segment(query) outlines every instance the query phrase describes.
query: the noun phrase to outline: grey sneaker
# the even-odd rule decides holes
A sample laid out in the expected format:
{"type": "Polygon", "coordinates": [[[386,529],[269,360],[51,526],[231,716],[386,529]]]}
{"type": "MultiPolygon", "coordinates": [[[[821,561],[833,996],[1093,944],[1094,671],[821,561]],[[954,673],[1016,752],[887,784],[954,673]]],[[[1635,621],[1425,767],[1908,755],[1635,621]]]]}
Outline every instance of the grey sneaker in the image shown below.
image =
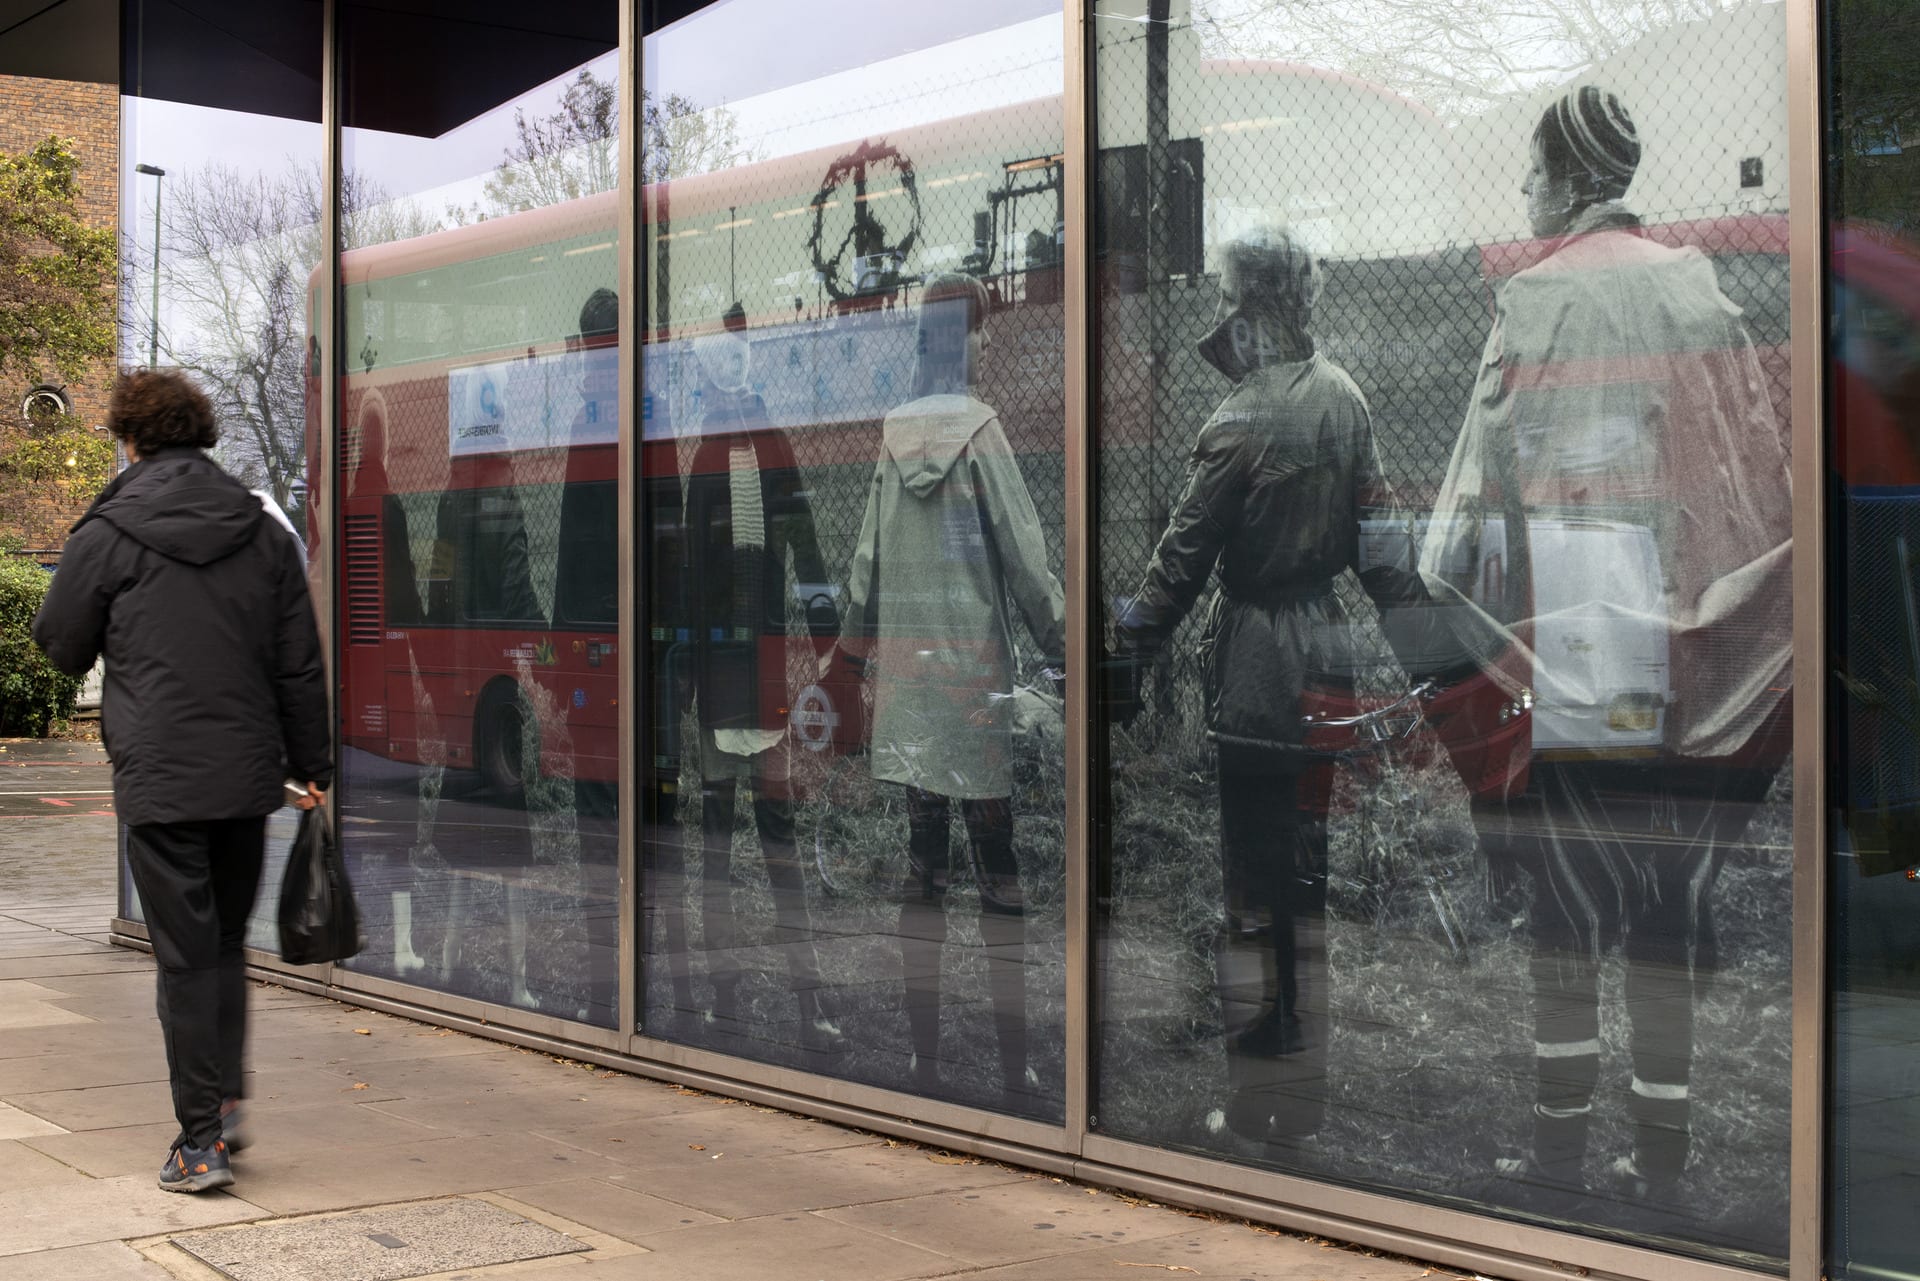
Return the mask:
{"type": "Polygon", "coordinates": [[[217,1139],[210,1147],[202,1149],[183,1144],[172,1148],[157,1181],[161,1189],[173,1192],[196,1193],[231,1186],[234,1182],[225,1142],[217,1139]]]}
{"type": "Polygon", "coordinates": [[[240,1100],[234,1099],[223,1104],[221,1118],[223,1143],[229,1153],[237,1153],[250,1145],[250,1132],[244,1120],[240,1100]]]}

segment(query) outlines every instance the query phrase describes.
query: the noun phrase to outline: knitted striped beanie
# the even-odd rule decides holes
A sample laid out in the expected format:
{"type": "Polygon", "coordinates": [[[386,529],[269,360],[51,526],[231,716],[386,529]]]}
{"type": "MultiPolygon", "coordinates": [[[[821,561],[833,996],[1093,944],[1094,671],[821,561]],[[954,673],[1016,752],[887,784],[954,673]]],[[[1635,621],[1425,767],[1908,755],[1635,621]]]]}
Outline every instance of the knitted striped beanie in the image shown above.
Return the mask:
{"type": "Polygon", "coordinates": [[[1568,92],[1547,108],[1534,135],[1542,145],[1550,165],[1571,177],[1590,176],[1597,199],[1618,199],[1624,196],[1641,160],[1641,146],[1633,121],[1617,95],[1588,84],[1568,92]]]}

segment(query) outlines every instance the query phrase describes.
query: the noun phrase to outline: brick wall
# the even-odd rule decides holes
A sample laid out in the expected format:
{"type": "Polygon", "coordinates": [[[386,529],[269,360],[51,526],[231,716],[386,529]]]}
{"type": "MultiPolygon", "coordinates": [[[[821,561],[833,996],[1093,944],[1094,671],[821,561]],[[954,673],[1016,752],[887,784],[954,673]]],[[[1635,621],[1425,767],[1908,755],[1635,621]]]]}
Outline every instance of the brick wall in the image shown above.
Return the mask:
{"type": "MultiPolygon", "coordinates": [[[[117,226],[119,198],[118,164],[119,122],[118,86],[0,75],[0,152],[18,154],[52,135],[74,139],[81,164],[81,215],[92,225],[111,228],[117,226]]],[[[104,422],[113,362],[107,361],[83,380],[66,385],[77,413],[90,423],[104,422]]],[[[0,412],[10,421],[17,416],[20,400],[31,383],[0,386],[0,412]]],[[[8,375],[8,384],[19,383],[19,375],[8,375]]]]}
{"type": "MultiPolygon", "coordinates": [[[[80,162],[81,214],[92,225],[109,228],[117,226],[119,199],[119,119],[118,86],[0,75],[0,153],[19,154],[52,135],[73,139],[80,162]]],[[[67,529],[92,498],[92,493],[69,492],[70,485],[0,485],[0,533],[24,540],[28,547],[56,549],[65,541],[67,529]]],[[[77,414],[88,424],[104,423],[114,363],[107,359],[79,380],[64,382],[77,414]]],[[[11,370],[0,382],[0,442],[12,440],[22,430],[17,413],[24,394],[41,377],[11,370]]]]}

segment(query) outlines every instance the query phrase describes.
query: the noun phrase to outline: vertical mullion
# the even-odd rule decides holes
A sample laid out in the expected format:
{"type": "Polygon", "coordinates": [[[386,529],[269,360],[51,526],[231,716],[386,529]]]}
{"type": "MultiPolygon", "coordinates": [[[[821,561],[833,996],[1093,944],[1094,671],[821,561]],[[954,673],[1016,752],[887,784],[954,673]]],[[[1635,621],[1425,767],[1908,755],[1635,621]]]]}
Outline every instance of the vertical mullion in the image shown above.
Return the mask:
{"type": "Polygon", "coordinates": [[[631,1037],[639,1026],[641,927],[638,836],[640,832],[637,731],[641,710],[635,700],[641,685],[634,666],[648,652],[637,628],[637,574],[645,571],[646,555],[636,555],[635,471],[639,464],[637,398],[641,346],[636,307],[642,285],[639,270],[639,166],[634,162],[641,144],[640,0],[620,0],[619,27],[618,268],[617,508],[618,644],[622,659],[619,668],[617,947],[617,1027],[621,1038],[631,1037]]]}
{"type": "Polygon", "coordinates": [[[1064,279],[1065,405],[1064,424],[1066,628],[1067,642],[1066,788],[1065,1139],[1068,1152],[1080,1153],[1089,1125],[1092,1060],[1091,907],[1094,816],[1090,810],[1095,677],[1093,663],[1098,650],[1089,633],[1100,617],[1092,607],[1090,431],[1091,229],[1088,194],[1092,159],[1088,63],[1090,0],[1068,0],[1063,4],[1065,145],[1064,198],[1067,249],[1064,279]]]}
{"type": "Polygon", "coordinates": [[[1789,1276],[1795,1281],[1818,1281],[1824,1265],[1826,1003],[1827,993],[1825,733],[1826,603],[1824,450],[1825,220],[1822,189],[1823,74],[1817,0],[1789,0],[1787,11],[1792,458],[1793,504],[1793,833],[1791,1138],[1789,1172],[1789,1276]]]}
{"type": "MultiPolygon", "coordinates": [[[[341,256],[339,202],[341,191],[341,161],[339,59],[340,6],[336,0],[322,0],[321,126],[322,130],[320,225],[324,270],[318,314],[313,321],[315,334],[320,336],[317,415],[320,432],[318,456],[322,484],[309,483],[308,502],[319,506],[317,524],[321,537],[313,540],[320,557],[318,603],[325,620],[320,630],[328,698],[331,757],[335,767],[333,794],[327,809],[338,839],[342,773],[339,699],[342,598],[339,568],[345,544],[337,515],[343,491],[339,452],[339,384],[341,256]]],[[[321,981],[332,986],[334,963],[330,961],[321,967],[321,981]]]]}

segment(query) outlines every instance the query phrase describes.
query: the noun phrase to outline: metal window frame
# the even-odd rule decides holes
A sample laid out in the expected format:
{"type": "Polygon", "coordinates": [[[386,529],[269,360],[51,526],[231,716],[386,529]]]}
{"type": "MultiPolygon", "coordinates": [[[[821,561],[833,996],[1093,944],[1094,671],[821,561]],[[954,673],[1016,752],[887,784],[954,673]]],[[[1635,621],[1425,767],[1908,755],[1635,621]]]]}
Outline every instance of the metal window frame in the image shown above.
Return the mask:
{"type": "Polygon", "coordinates": [[[1826,96],[1818,0],[1787,0],[1789,183],[1790,343],[1793,554],[1793,864],[1788,1274],[1792,1281],[1821,1281],[1826,1263],[1826,1061],[1828,1052],[1826,712],[1827,624],[1825,457],[1826,216],[1823,188],[1823,118],[1826,96]]]}
{"type": "MultiPolygon", "coordinates": [[[[843,1123],[1291,1228],[1515,1278],[1604,1277],[1720,1281],[1778,1275],[1762,1265],[1748,1268],[1521,1223],[1485,1213],[1117,1139],[1093,1129],[1093,784],[1098,609],[1093,571],[1095,378],[1091,184],[1094,176],[1092,0],[1063,0],[1067,252],[1064,278],[1067,655],[1066,1068],[1064,1121],[1054,1125],[692,1048],[638,1033],[644,917],[638,860],[639,720],[629,714],[621,726],[617,1019],[615,1028],[594,1027],[334,966],[290,968],[268,953],[248,951],[254,975],[370,1008],[843,1123]]],[[[1788,1277],[1818,1281],[1823,1266],[1826,992],[1824,705],[1825,581],[1823,467],[1824,280],[1820,121],[1823,99],[1818,0],[1786,0],[1788,78],[1795,658],[1803,677],[1794,687],[1793,1027],[1788,1277]]],[[[620,700],[633,710],[641,693],[638,615],[647,563],[638,546],[642,301],[647,283],[639,176],[642,0],[620,0],[620,370],[618,468],[620,700]]],[[[323,211],[327,287],[315,331],[323,335],[319,394],[323,466],[334,466],[339,438],[339,2],[324,0],[323,167],[332,194],[323,211]]],[[[329,620],[322,637],[331,670],[340,628],[337,512],[340,480],[336,467],[315,494],[325,535],[319,577],[329,620]]],[[[145,926],[119,917],[112,926],[119,941],[144,946],[145,926]]]]}

